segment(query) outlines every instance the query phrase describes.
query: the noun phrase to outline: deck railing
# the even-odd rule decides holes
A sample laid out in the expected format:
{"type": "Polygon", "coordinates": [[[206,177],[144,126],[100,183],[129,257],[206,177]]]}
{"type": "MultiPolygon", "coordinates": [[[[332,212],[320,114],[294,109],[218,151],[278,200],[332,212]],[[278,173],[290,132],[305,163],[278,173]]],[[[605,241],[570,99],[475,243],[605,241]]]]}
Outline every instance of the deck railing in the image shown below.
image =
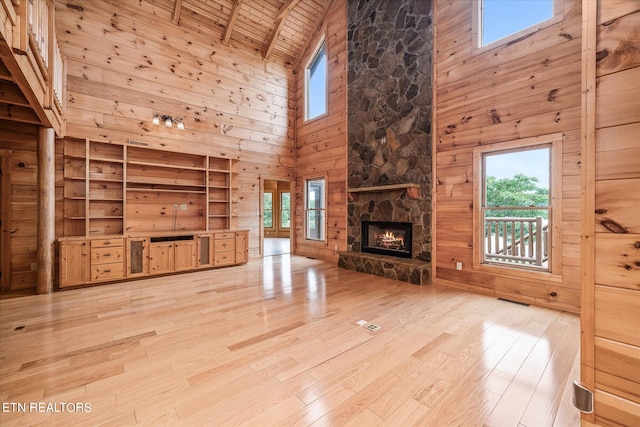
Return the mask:
{"type": "MultiPolygon", "coordinates": [[[[495,212],[497,208],[484,208],[485,215],[484,224],[484,261],[534,266],[539,267],[546,267],[549,256],[549,232],[548,221],[539,215],[534,217],[486,217],[486,211],[495,212]]],[[[549,208],[534,207],[536,208],[518,208],[518,210],[545,211],[549,214],[549,208]]]]}

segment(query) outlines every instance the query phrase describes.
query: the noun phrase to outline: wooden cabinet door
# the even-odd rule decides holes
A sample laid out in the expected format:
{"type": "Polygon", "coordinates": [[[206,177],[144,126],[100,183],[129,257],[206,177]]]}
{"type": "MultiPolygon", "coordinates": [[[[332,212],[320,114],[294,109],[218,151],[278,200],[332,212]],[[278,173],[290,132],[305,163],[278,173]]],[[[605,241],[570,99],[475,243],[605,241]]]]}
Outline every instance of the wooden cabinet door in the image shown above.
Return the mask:
{"type": "Polygon", "coordinates": [[[178,241],[174,242],[174,271],[188,270],[197,268],[196,250],[197,245],[195,240],[186,240],[184,241],[178,241]]]}
{"type": "Polygon", "coordinates": [[[248,261],[248,232],[237,232],[235,239],[235,246],[236,250],[235,261],[237,263],[244,263],[248,261]]]}
{"type": "Polygon", "coordinates": [[[197,261],[198,268],[210,267],[213,265],[214,244],[213,246],[214,239],[212,234],[202,234],[198,236],[197,261]]]}
{"type": "Polygon", "coordinates": [[[60,288],[88,283],[90,279],[89,250],[89,245],[87,241],[71,241],[60,243],[60,259],[59,284],[60,288]]]}
{"type": "Polygon", "coordinates": [[[154,242],[149,245],[149,262],[150,274],[160,274],[174,271],[174,248],[175,242],[154,242]]]}
{"type": "Polygon", "coordinates": [[[149,258],[148,249],[148,238],[131,238],[127,240],[127,277],[145,276],[149,273],[148,258],[149,258]]]}

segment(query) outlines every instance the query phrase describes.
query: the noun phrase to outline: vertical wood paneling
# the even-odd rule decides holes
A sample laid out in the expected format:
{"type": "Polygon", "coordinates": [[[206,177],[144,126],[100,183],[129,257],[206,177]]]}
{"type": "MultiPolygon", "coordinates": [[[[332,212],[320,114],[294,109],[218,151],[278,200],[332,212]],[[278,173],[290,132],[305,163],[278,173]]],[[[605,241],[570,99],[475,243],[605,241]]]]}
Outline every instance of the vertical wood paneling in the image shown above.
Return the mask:
{"type": "Polygon", "coordinates": [[[436,271],[434,280],[477,291],[577,312],[580,304],[576,281],[565,274],[579,267],[580,191],[580,112],[581,2],[576,0],[562,0],[563,18],[523,39],[479,51],[473,44],[471,3],[437,0],[435,21],[437,38],[435,61],[436,65],[435,148],[436,201],[434,205],[436,219],[435,232],[436,271]],[[554,164],[553,173],[560,176],[562,201],[554,208],[562,210],[562,222],[555,225],[554,232],[563,236],[554,254],[563,260],[551,275],[541,275],[531,282],[509,278],[508,269],[473,269],[473,245],[474,165],[471,156],[474,146],[483,146],[553,133],[562,132],[561,164],[554,164]],[[463,272],[456,271],[455,262],[463,262],[463,272]],[[564,227],[574,232],[563,233],[564,227]]]}
{"type": "Polygon", "coordinates": [[[310,54],[320,40],[321,34],[313,35],[302,57],[300,68],[296,74],[296,165],[295,196],[296,213],[295,227],[292,231],[295,240],[294,245],[296,254],[328,260],[338,260],[337,251],[346,250],[346,191],[347,131],[346,127],[347,43],[347,11],[345,2],[336,2],[328,12],[322,26],[327,46],[328,66],[328,115],[306,122],[304,118],[304,67],[310,54]],[[304,223],[304,201],[305,179],[327,176],[327,212],[326,244],[305,240],[304,223]]]}
{"type": "MultiPolygon", "coordinates": [[[[595,138],[587,149],[595,156],[585,167],[593,169],[590,185],[593,189],[595,210],[584,212],[588,222],[584,228],[592,228],[594,253],[592,263],[583,267],[594,270],[593,276],[585,275],[582,292],[593,295],[594,306],[582,308],[583,353],[594,355],[592,359],[583,357],[582,364],[583,373],[594,375],[593,383],[587,384],[595,390],[595,407],[594,420],[596,425],[640,425],[640,378],[637,373],[640,353],[640,226],[638,211],[640,204],[640,143],[638,137],[640,125],[640,9],[638,2],[602,0],[597,3],[598,21],[586,30],[596,35],[597,55],[595,64],[587,62],[587,71],[596,76],[595,106],[586,109],[586,121],[595,121],[595,138]],[[593,324],[584,320],[593,318],[593,324]]],[[[583,420],[590,420],[590,416],[583,416],[583,420]]]]}

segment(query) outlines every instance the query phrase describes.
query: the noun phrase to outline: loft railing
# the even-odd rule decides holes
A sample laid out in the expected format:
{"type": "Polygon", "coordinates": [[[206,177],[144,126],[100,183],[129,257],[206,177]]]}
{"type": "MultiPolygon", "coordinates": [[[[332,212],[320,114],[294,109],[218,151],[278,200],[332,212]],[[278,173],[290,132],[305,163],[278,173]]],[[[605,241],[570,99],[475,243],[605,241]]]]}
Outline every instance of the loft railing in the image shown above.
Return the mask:
{"type": "Polygon", "coordinates": [[[44,79],[48,84],[50,95],[45,102],[45,108],[56,106],[61,114],[63,101],[63,71],[64,67],[62,55],[57,40],[54,29],[55,7],[53,0],[19,0],[27,5],[27,14],[29,43],[33,51],[37,53],[36,59],[41,73],[44,79]]]}
{"type": "Polygon", "coordinates": [[[9,46],[14,57],[16,66],[21,70],[22,77],[34,93],[27,98],[35,99],[35,104],[39,104],[43,112],[39,117],[45,117],[52,123],[45,123],[53,126],[60,130],[64,112],[65,92],[65,61],[61,52],[55,33],[55,5],[53,0],[0,0],[0,17],[2,38],[9,46]]]}
{"type": "Polygon", "coordinates": [[[550,212],[549,208],[534,207],[528,208],[483,208],[484,220],[484,240],[485,244],[484,253],[484,261],[540,267],[547,267],[549,255],[549,232],[548,221],[539,215],[532,217],[487,217],[485,213],[500,210],[512,210],[533,211],[537,213],[546,212],[547,218],[550,212]]]}

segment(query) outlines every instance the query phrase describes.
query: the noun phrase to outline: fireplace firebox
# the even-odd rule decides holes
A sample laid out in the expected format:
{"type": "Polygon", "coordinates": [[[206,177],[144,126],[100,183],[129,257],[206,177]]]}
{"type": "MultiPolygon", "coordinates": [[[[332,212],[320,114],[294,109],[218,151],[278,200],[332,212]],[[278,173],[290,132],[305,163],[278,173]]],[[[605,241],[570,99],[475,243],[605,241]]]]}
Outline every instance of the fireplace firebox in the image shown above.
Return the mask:
{"type": "Polygon", "coordinates": [[[362,238],[361,251],[369,253],[388,255],[406,258],[412,258],[412,223],[403,222],[361,221],[361,234],[362,238]]]}

